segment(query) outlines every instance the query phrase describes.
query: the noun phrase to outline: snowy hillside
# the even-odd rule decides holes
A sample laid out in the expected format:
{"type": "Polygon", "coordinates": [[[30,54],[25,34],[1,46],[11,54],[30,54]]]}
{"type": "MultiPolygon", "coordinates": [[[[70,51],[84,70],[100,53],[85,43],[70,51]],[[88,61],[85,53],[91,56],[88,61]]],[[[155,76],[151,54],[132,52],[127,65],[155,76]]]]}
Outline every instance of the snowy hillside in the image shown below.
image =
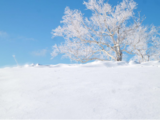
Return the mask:
{"type": "Polygon", "coordinates": [[[19,67],[7,68],[0,68],[0,119],[8,118],[21,119],[23,118],[28,119],[71,119],[73,118],[78,119],[86,119],[90,118],[101,119],[126,119],[124,118],[133,119],[146,119],[144,118],[153,119],[155,118],[160,119],[160,62],[149,62],[141,64],[133,62],[128,63],[122,62],[95,62],[82,65],[67,65],[63,64],[43,66],[44,65],[27,65],[19,67]]]}

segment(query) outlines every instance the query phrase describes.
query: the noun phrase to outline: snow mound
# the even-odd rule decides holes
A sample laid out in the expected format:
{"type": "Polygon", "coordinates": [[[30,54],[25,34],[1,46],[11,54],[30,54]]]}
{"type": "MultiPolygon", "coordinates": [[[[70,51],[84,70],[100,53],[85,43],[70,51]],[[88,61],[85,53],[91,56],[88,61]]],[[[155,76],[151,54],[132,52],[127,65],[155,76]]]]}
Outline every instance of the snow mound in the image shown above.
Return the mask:
{"type": "Polygon", "coordinates": [[[84,64],[64,64],[50,65],[34,64],[29,64],[31,65],[27,64],[22,67],[34,67],[39,68],[48,67],[52,68],[53,67],[127,67],[132,66],[133,68],[133,66],[137,67],[135,66],[142,67],[160,67],[160,61],[152,61],[140,63],[135,61],[126,62],[122,61],[115,61],[117,62],[113,61],[96,61],[92,62],[84,64]]]}
{"type": "Polygon", "coordinates": [[[115,67],[122,66],[126,66],[129,64],[127,62],[119,61],[121,62],[107,61],[96,61],[94,62],[81,65],[83,67],[115,67]]]}
{"type": "Polygon", "coordinates": [[[38,64],[26,64],[23,66],[21,66],[27,68],[30,67],[50,67],[50,65],[44,65],[40,64],[36,63],[38,64]]]}
{"type": "Polygon", "coordinates": [[[129,65],[134,65],[141,64],[139,62],[135,61],[131,61],[130,60],[129,65]]]}
{"type": "Polygon", "coordinates": [[[141,63],[141,65],[146,66],[160,66],[160,61],[148,61],[150,62],[145,62],[141,63]]]}

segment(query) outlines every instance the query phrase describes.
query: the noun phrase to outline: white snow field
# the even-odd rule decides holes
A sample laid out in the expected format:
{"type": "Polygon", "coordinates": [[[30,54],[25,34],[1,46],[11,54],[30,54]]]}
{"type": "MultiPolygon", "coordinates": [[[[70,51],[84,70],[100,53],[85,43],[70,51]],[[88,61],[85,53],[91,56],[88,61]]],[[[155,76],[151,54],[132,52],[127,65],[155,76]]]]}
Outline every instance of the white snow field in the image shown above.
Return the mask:
{"type": "Polygon", "coordinates": [[[27,65],[19,67],[5,68],[0,68],[0,119],[12,119],[10,118],[19,119],[160,119],[160,62],[148,62],[141,64],[137,64],[134,62],[127,63],[123,62],[95,62],[82,65],[67,65],[63,64],[46,66],[40,65],[27,65]]]}

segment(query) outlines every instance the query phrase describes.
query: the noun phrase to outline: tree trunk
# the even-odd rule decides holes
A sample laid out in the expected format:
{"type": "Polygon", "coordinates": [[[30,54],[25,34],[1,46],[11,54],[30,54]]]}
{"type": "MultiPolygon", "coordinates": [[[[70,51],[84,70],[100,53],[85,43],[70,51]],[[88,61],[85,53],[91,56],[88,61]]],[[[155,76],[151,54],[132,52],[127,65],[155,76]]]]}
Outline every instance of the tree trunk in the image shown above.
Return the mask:
{"type": "Polygon", "coordinates": [[[122,52],[120,48],[120,46],[118,46],[117,49],[116,58],[117,56],[117,61],[122,61],[122,52]]]}
{"type": "Polygon", "coordinates": [[[121,51],[119,55],[118,53],[117,60],[118,61],[122,61],[122,53],[121,51]]]}

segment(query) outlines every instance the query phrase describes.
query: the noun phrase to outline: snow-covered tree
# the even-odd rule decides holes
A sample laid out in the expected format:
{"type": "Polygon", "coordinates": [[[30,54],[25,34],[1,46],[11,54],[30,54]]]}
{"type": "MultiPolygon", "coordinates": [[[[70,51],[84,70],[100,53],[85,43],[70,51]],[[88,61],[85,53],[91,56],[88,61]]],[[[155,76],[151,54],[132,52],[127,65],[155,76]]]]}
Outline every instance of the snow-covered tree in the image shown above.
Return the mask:
{"type": "Polygon", "coordinates": [[[137,41],[136,44],[132,44],[132,42],[129,47],[128,48],[132,49],[132,54],[136,54],[135,55],[133,58],[133,59],[139,61],[137,62],[141,62],[153,60],[160,60],[160,37],[159,28],[156,28],[156,27],[152,25],[153,26],[143,28],[143,29],[140,28],[142,27],[138,27],[142,30],[139,30],[136,34],[135,33],[132,41],[137,41]],[[137,47],[137,42],[139,45],[141,41],[142,42],[140,47],[141,48],[137,47]]]}
{"type": "Polygon", "coordinates": [[[52,30],[53,37],[62,36],[65,40],[65,42],[59,46],[55,45],[53,47],[53,51],[51,54],[54,58],[57,54],[62,53],[66,56],[73,60],[82,62],[86,62],[92,60],[110,60],[121,61],[124,55],[131,54],[135,55],[134,58],[140,61],[150,60],[151,56],[153,60],[159,56],[155,54],[159,51],[156,48],[159,43],[159,38],[157,35],[158,31],[155,26],[149,27],[143,26],[142,23],[143,20],[140,19],[140,15],[136,18],[134,11],[137,5],[133,0],[124,0],[116,6],[112,7],[108,2],[104,2],[104,0],[89,0],[83,3],[86,7],[88,9],[92,11],[92,16],[89,18],[84,18],[82,13],[78,10],[71,10],[67,6],[65,10],[65,16],[64,14],[62,22],[63,26],[58,26],[56,29],[52,30]]]}

